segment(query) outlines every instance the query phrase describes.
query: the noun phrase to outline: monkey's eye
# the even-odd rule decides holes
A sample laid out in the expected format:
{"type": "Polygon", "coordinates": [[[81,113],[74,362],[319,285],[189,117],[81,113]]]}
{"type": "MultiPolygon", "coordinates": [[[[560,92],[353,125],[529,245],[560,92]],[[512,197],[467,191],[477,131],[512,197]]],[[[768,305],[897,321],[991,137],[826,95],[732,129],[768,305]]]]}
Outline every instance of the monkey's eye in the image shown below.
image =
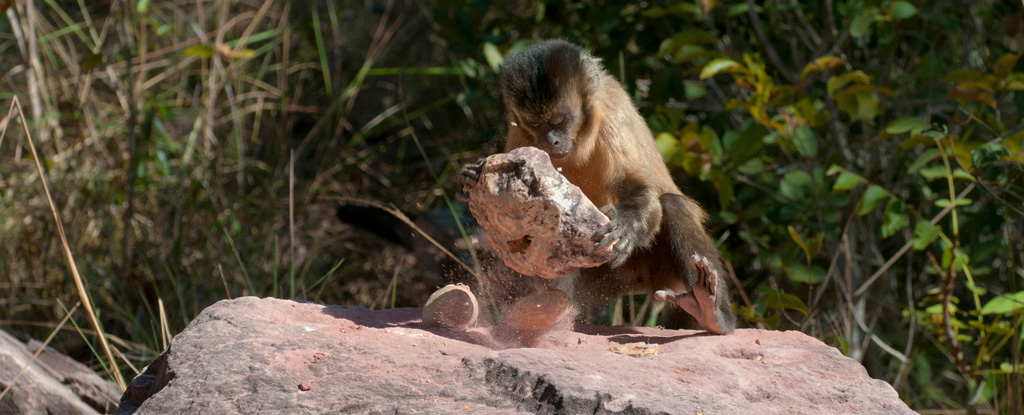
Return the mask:
{"type": "Polygon", "coordinates": [[[556,115],[549,120],[549,124],[554,125],[559,125],[564,121],[565,117],[564,115],[556,115]]]}
{"type": "Polygon", "coordinates": [[[528,125],[531,127],[536,128],[540,126],[540,123],[536,123],[537,122],[533,123],[529,123],[528,125]]]}

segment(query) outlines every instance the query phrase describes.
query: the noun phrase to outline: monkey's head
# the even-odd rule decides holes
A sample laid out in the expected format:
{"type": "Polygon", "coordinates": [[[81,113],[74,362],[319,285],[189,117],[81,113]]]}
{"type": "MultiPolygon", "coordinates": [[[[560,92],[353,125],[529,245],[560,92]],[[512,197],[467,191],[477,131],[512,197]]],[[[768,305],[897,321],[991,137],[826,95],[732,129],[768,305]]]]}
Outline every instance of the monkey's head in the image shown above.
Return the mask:
{"type": "Polygon", "coordinates": [[[510,128],[523,129],[528,137],[533,138],[533,145],[545,151],[554,159],[564,158],[571,154],[578,134],[586,122],[591,110],[592,95],[597,91],[601,68],[599,60],[580,47],[561,40],[549,40],[532,46],[508,56],[502,68],[503,91],[508,113],[510,128]]]}

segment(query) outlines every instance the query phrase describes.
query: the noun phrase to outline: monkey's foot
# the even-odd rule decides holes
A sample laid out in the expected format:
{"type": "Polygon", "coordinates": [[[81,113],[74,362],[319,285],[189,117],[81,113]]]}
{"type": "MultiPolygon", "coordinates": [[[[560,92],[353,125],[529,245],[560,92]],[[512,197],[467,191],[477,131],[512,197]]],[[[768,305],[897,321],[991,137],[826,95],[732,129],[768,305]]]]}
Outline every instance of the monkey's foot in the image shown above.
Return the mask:
{"type": "Polygon", "coordinates": [[[710,264],[706,257],[695,254],[690,257],[690,261],[694,267],[695,275],[690,292],[676,293],[670,290],[661,290],[654,293],[656,300],[670,302],[678,305],[695,318],[702,328],[716,334],[723,334],[727,332],[727,328],[722,325],[720,317],[716,315],[716,290],[719,274],[710,264]]]}

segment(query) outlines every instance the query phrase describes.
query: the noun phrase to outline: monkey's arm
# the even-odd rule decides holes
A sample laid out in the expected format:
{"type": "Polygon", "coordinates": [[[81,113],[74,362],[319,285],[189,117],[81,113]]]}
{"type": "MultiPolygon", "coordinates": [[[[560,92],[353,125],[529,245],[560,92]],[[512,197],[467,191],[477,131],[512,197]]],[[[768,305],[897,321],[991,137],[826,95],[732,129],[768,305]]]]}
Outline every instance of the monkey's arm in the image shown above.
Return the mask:
{"type": "Polygon", "coordinates": [[[612,220],[593,236],[599,248],[609,251],[606,258],[612,268],[618,267],[628,258],[635,248],[649,245],[657,231],[662,219],[662,211],[657,190],[648,184],[649,180],[626,176],[612,189],[617,192],[614,205],[610,204],[600,209],[612,220]]]}

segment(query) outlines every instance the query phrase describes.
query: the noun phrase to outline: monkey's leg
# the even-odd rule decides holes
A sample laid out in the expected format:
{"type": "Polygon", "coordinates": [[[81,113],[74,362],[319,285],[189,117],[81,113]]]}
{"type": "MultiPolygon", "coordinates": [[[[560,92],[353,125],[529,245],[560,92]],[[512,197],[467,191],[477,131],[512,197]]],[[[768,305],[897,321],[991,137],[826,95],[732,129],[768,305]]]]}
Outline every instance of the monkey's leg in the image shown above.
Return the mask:
{"type": "Polygon", "coordinates": [[[664,276],[674,279],[683,279],[690,288],[690,292],[677,293],[671,290],[665,289],[655,292],[655,299],[677,304],[693,317],[701,327],[712,333],[723,334],[732,332],[735,327],[735,315],[731,307],[728,289],[725,281],[719,274],[722,268],[720,256],[713,242],[706,232],[701,222],[704,213],[695,203],[684,196],[675,194],[665,194],[660,197],[661,206],[663,211],[661,231],[656,242],[659,247],[668,246],[667,252],[660,251],[669,258],[660,259],[667,262],[664,276]]]}
{"type": "Polygon", "coordinates": [[[701,327],[710,332],[718,334],[724,334],[732,331],[733,327],[727,324],[726,320],[718,315],[717,300],[718,272],[710,266],[708,259],[695,253],[689,258],[694,270],[694,279],[690,292],[679,293],[669,290],[660,290],[655,293],[655,299],[677,304],[697,320],[701,327]]]}

